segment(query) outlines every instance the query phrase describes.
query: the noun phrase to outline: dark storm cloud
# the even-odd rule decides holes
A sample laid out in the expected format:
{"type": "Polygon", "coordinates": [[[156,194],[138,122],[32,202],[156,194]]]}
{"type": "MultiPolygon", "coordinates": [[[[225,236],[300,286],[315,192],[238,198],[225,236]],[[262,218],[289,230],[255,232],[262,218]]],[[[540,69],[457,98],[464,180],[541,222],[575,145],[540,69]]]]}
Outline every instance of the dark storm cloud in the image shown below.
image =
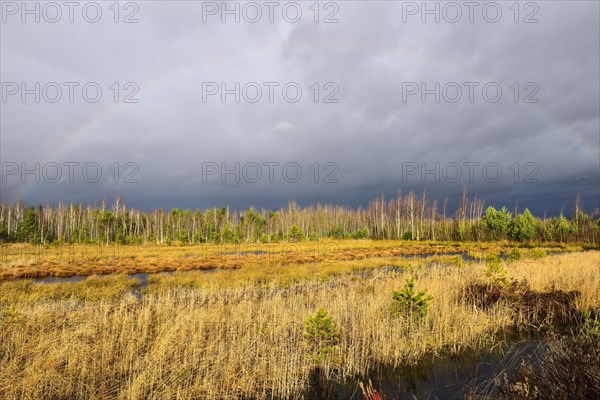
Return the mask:
{"type": "Polygon", "coordinates": [[[470,24],[466,7],[460,22],[421,22],[421,15],[402,16],[409,2],[338,2],[337,23],[326,24],[321,21],[335,8],[321,9],[319,24],[313,21],[312,3],[300,2],[304,15],[297,24],[284,21],[279,7],[271,24],[265,7],[259,23],[220,21],[220,15],[209,15],[203,23],[202,2],[139,2],[138,24],[115,24],[108,3],[103,3],[103,19],[94,25],[80,18],[71,23],[20,22],[20,16],[2,14],[1,41],[1,82],[81,82],[97,82],[104,92],[97,104],[83,100],[34,103],[31,96],[22,104],[17,93],[2,104],[0,153],[5,170],[1,199],[11,201],[21,198],[32,204],[60,201],[96,202],[119,195],[132,207],[204,207],[214,205],[277,207],[293,198],[301,203],[332,202],[356,207],[381,194],[426,190],[429,196],[455,203],[464,187],[483,198],[487,204],[528,207],[538,213],[568,210],[579,193],[587,210],[598,206],[600,149],[599,4],[594,2],[538,2],[537,23],[521,23],[532,10],[521,9],[517,24],[509,3],[500,2],[503,17],[496,24],[485,21],[480,11],[487,2],[481,2],[470,24]],[[7,175],[7,167],[26,165],[70,162],[97,162],[103,174],[97,183],[78,171],[72,182],[35,182],[33,176],[7,175]],[[258,83],[264,94],[258,103],[234,102],[231,94],[223,104],[217,94],[203,103],[203,82],[258,83]],[[429,94],[423,104],[419,94],[403,98],[406,82],[425,83],[428,88],[456,81],[463,90],[463,98],[454,104],[429,94]],[[280,89],[286,82],[298,82],[303,96],[296,104],[283,100],[280,89]],[[493,104],[482,98],[481,88],[492,81],[502,88],[501,100],[493,104]],[[233,175],[207,174],[207,164],[222,166],[232,169],[240,162],[240,183],[233,175]],[[127,81],[138,85],[137,103],[123,103],[127,81]],[[503,175],[497,180],[481,171],[488,164],[498,165],[503,175]],[[273,103],[269,102],[265,82],[279,82],[273,103]],[[478,82],[473,103],[468,101],[466,82],[478,82]],[[462,178],[455,181],[449,174],[454,163],[462,167],[462,178]],[[303,175],[296,181],[292,168],[283,174],[284,165],[299,166],[303,175]],[[468,179],[466,163],[477,163],[474,179],[468,179]],[[252,184],[254,165],[261,166],[262,178],[252,184]],[[112,83],[119,82],[119,103],[114,104],[112,83]],[[313,82],[319,82],[319,102],[314,102],[313,82]],[[278,162],[270,183],[268,162],[278,162]],[[324,96],[334,93],[337,103],[323,103],[324,96]],[[440,171],[422,177],[422,167],[440,171]],[[513,100],[516,81],[519,87],[518,103],[513,100]],[[407,168],[416,165],[420,170],[407,175],[407,168]],[[523,103],[528,94],[539,103],[523,103]]]}

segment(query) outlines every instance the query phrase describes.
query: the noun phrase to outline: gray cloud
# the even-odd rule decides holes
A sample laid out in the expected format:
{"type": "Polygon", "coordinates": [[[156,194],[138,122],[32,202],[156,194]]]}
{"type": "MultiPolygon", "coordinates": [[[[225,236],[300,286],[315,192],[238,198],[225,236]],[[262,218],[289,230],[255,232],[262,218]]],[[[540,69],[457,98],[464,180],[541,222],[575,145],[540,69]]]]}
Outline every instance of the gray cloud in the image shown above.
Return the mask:
{"type": "MultiPolygon", "coordinates": [[[[578,193],[589,211],[599,205],[600,125],[599,5],[595,2],[539,1],[538,24],[514,23],[509,2],[500,2],[504,14],[498,23],[488,23],[476,11],[474,24],[466,21],[466,14],[459,23],[422,23],[417,15],[402,21],[402,2],[339,2],[338,24],[313,23],[310,2],[300,2],[304,14],[298,23],[287,23],[276,13],[276,21],[221,23],[216,15],[203,22],[201,2],[139,1],[138,24],[114,24],[108,2],[103,4],[103,18],[95,25],[78,18],[74,23],[21,23],[18,16],[7,16],[1,27],[1,81],[5,82],[97,82],[103,90],[101,101],[92,104],[83,100],[35,103],[30,95],[23,104],[16,95],[1,104],[0,153],[4,165],[74,161],[99,163],[104,176],[95,184],[77,176],[74,182],[36,183],[30,174],[23,184],[18,175],[4,176],[0,197],[8,202],[21,198],[32,204],[62,201],[94,202],[121,194],[127,205],[143,208],[180,206],[197,207],[226,204],[236,207],[278,207],[293,197],[301,203],[329,202],[359,206],[378,194],[426,190],[431,197],[457,199],[464,187],[495,205],[528,207],[539,213],[555,213],[570,206],[578,193]],[[262,163],[271,161],[300,164],[303,178],[295,183],[286,182],[279,168],[273,183],[268,182],[266,166],[259,183],[234,182],[230,175],[226,184],[213,175],[203,180],[203,163],[262,163]],[[454,162],[498,163],[503,177],[494,183],[479,171],[474,180],[420,179],[420,174],[402,176],[407,163],[447,166],[454,162]],[[263,89],[262,101],[235,103],[231,94],[223,104],[217,95],[202,102],[203,82],[258,83],[263,89]],[[435,102],[432,94],[422,103],[418,94],[403,101],[404,82],[426,83],[428,88],[456,81],[463,89],[463,98],[456,103],[435,102]],[[280,89],[286,82],[298,82],[303,96],[296,104],[284,101],[280,89]],[[481,88],[490,81],[502,86],[502,99],[494,104],[482,99],[481,88]],[[122,103],[127,81],[138,84],[137,103],[122,103]],[[138,183],[123,183],[126,162],[136,163],[138,183]],[[268,102],[264,82],[279,82],[273,103],[268,102]],[[479,82],[473,103],[468,102],[465,82],[479,82]],[[338,103],[323,103],[324,96],[333,92],[335,86],[323,87],[328,82],[336,83],[338,103]],[[529,81],[537,84],[536,103],[522,102],[534,90],[523,86],[529,81]],[[536,163],[535,183],[522,182],[533,169],[524,169],[525,163],[536,163]],[[113,103],[112,83],[120,82],[119,103],[113,103]],[[319,102],[314,102],[313,82],[319,82],[319,102]],[[113,163],[119,162],[120,175],[115,183],[113,163]],[[512,100],[516,81],[519,85],[519,102],[512,100]],[[340,170],[325,169],[327,162],[334,162],[340,170]],[[339,183],[323,183],[328,173],[339,183]],[[514,174],[515,162],[519,167],[518,179],[514,174]],[[316,161],[320,170],[315,184],[316,161]]],[[[321,10],[320,20],[331,10],[321,10]]]]}

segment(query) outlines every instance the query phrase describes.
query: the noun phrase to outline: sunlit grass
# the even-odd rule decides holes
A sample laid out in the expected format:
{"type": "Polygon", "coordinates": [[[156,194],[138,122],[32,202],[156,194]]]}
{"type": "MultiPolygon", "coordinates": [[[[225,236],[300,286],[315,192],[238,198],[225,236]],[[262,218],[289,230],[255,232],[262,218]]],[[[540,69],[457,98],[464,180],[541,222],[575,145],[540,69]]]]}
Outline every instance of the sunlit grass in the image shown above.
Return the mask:
{"type": "Polygon", "coordinates": [[[39,303],[47,301],[66,300],[96,300],[103,299],[120,298],[126,293],[139,286],[140,282],[136,279],[127,277],[126,275],[109,275],[107,276],[91,276],[81,281],[77,282],[45,283],[36,283],[31,280],[19,280],[0,283],[0,305],[13,304],[22,302],[35,303],[39,303]]]}
{"type": "MultiPolygon", "coordinates": [[[[476,258],[482,258],[488,253],[506,253],[519,245],[508,242],[434,242],[353,240],[333,241],[282,243],[224,244],[220,245],[210,244],[183,246],[150,245],[142,246],[108,246],[86,245],[38,246],[20,244],[0,245],[0,280],[23,278],[38,278],[48,276],[66,277],[77,275],[86,276],[119,273],[127,274],[220,269],[236,269],[246,265],[258,264],[263,265],[279,265],[327,262],[339,262],[372,258],[449,253],[466,253],[476,258]]],[[[524,248],[523,253],[538,255],[547,252],[560,252],[581,250],[581,245],[545,244],[543,248],[524,248]]]]}
{"type": "MultiPolygon", "coordinates": [[[[3,282],[0,286],[0,396],[8,399],[83,398],[119,398],[136,399],[159,398],[298,398],[307,389],[310,375],[316,366],[314,350],[304,337],[304,321],[321,307],[327,310],[339,328],[339,344],[318,363],[324,375],[341,378],[367,374],[377,366],[395,366],[415,363],[427,356],[438,354],[457,354],[491,348],[498,342],[498,335],[521,321],[509,304],[501,302],[485,310],[463,300],[462,294],[469,285],[488,282],[482,263],[453,264],[455,259],[442,257],[429,264],[426,260],[376,257],[348,261],[267,265],[252,262],[235,271],[191,272],[152,275],[145,294],[140,299],[129,293],[133,287],[125,276],[95,277],[78,283],[36,284],[26,281],[3,282]],[[392,291],[401,289],[407,278],[414,275],[417,289],[426,289],[433,297],[428,315],[418,322],[390,313],[392,291]]],[[[527,280],[533,291],[578,290],[577,307],[582,311],[600,307],[600,252],[592,251],[504,263],[509,279],[527,280]]]]}

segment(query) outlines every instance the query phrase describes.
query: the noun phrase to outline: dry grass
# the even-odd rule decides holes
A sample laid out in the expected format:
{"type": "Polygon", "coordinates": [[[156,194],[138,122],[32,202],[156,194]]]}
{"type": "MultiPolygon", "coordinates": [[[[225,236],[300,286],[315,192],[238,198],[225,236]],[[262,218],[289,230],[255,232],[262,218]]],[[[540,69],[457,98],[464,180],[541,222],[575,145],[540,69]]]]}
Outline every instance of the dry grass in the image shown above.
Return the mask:
{"type": "MultiPolygon", "coordinates": [[[[83,245],[39,246],[24,244],[0,245],[0,281],[23,278],[40,278],[48,276],[65,277],[77,275],[84,276],[120,273],[125,274],[222,269],[236,269],[248,265],[284,265],[305,263],[340,262],[373,258],[463,252],[481,258],[488,253],[509,252],[515,245],[508,242],[473,243],[392,241],[348,240],[334,241],[262,244],[229,244],[217,245],[211,244],[184,246],[113,246],[83,245]]],[[[581,250],[581,246],[558,244],[544,244],[544,248],[550,251],[572,251],[581,250]]],[[[540,249],[524,249],[524,255],[539,253],[540,249]]]]}
{"type": "Polygon", "coordinates": [[[110,275],[108,276],[91,276],[79,282],[67,283],[36,283],[29,280],[20,280],[5,282],[0,287],[0,304],[35,303],[59,300],[93,300],[108,299],[120,297],[134,289],[138,288],[140,284],[137,279],[130,278],[125,275],[110,275]]]}
{"type": "Polygon", "coordinates": [[[578,308],[582,310],[597,307],[600,303],[600,256],[598,251],[588,251],[570,255],[550,256],[537,260],[526,260],[508,267],[510,277],[519,280],[526,279],[533,290],[544,292],[562,290],[567,292],[576,291],[581,292],[576,301],[578,308]]]}
{"type": "MultiPolygon", "coordinates": [[[[416,363],[426,355],[485,349],[495,345],[498,333],[515,324],[518,316],[501,302],[490,308],[478,308],[462,300],[461,294],[469,284],[487,282],[480,263],[459,267],[437,262],[429,268],[421,268],[422,260],[397,264],[411,272],[381,267],[391,264],[389,259],[380,258],[333,263],[308,263],[268,266],[257,263],[247,265],[236,271],[217,271],[213,273],[180,273],[154,276],[145,295],[140,299],[124,291],[106,297],[92,295],[106,290],[106,286],[86,284],[90,297],[74,295],[59,297],[41,296],[35,301],[36,292],[49,290],[31,283],[7,282],[0,285],[0,397],[8,399],[165,399],[300,398],[309,385],[310,375],[316,366],[314,349],[304,338],[304,321],[319,308],[326,309],[339,327],[340,340],[333,352],[319,362],[320,369],[326,376],[339,378],[366,375],[379,366],[394,366],[416,363]],[[418,289],[427,288],[433,299],[429,314],[420,322],[390,315],[391,292],[402,287],[407,277],[414,272],[418,289]],[[28,287],[20,296],[19,284],[28,287]]],[[[535,290],[579,290],[577,305],[581,310],[600,307],[600,252],[593,251],[511,263],[507,268],[509,278],[527,279],[535,290]]],[[[117,277],[119,291],[128,284],[117,277]]],[[[70,292],[65,286],[56,291],[70,292]]]]}

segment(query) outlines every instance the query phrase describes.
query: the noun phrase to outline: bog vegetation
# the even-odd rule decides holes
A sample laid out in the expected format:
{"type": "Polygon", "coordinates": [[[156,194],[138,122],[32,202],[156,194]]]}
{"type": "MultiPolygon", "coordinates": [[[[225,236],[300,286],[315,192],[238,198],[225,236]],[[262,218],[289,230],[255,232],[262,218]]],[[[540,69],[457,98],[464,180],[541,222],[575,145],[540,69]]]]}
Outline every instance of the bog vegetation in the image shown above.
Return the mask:
{"type": "MultiPolygon", "coordinates": [[[[301,398],[316,386],[346,379],[366,382],[381,369],[412,365],[435,354],[457,355],[494,348],[511,332],[568,332],[586,338],[597,334],[600,305],[600,251],[593,251],[554,255],[522,249],[518,260],[493,258],[485,251],[481,260],[457,263],[453,256],[405,259],[387,256],[359,259],[283,264],[246,264],[236,270],[218,270],[209,274],[197,271],[150,275],[147,287],[140,287],[139,281],[123,275],[91,277],[76,283],[43,284],[28,280],[11,280],[0,283],[0,397],[4,399],[104,399],[195,398],[218,399],[259,398],[301,398]],[[497,279],[500,264],[503,279],[497,279]]],[[[525,364],[516,377],[499,378],[498,384],[510,399],[533,391],[532,381],[544,395],[557,388],[568,392],[560,373],[568,379],[572,358],[564,353],[569,342],[556,341],[556,363],[547,365],[544,377],[533,381],[532,368],[525,364]]],[[[585,358],[591,363],[576,370],[587,374],[575,381],[586,388],[585,394],[594,393],[599,359],[595,355],[585,358]]],[[[597,341],[586,340],[574,354],[578,357],[597,349],[597,341]]],[[[369,386],[364,390],[376,396],[376,390],[369,386]]],[[[318,396],[326,398],[327,389],[318,396]]]]}

